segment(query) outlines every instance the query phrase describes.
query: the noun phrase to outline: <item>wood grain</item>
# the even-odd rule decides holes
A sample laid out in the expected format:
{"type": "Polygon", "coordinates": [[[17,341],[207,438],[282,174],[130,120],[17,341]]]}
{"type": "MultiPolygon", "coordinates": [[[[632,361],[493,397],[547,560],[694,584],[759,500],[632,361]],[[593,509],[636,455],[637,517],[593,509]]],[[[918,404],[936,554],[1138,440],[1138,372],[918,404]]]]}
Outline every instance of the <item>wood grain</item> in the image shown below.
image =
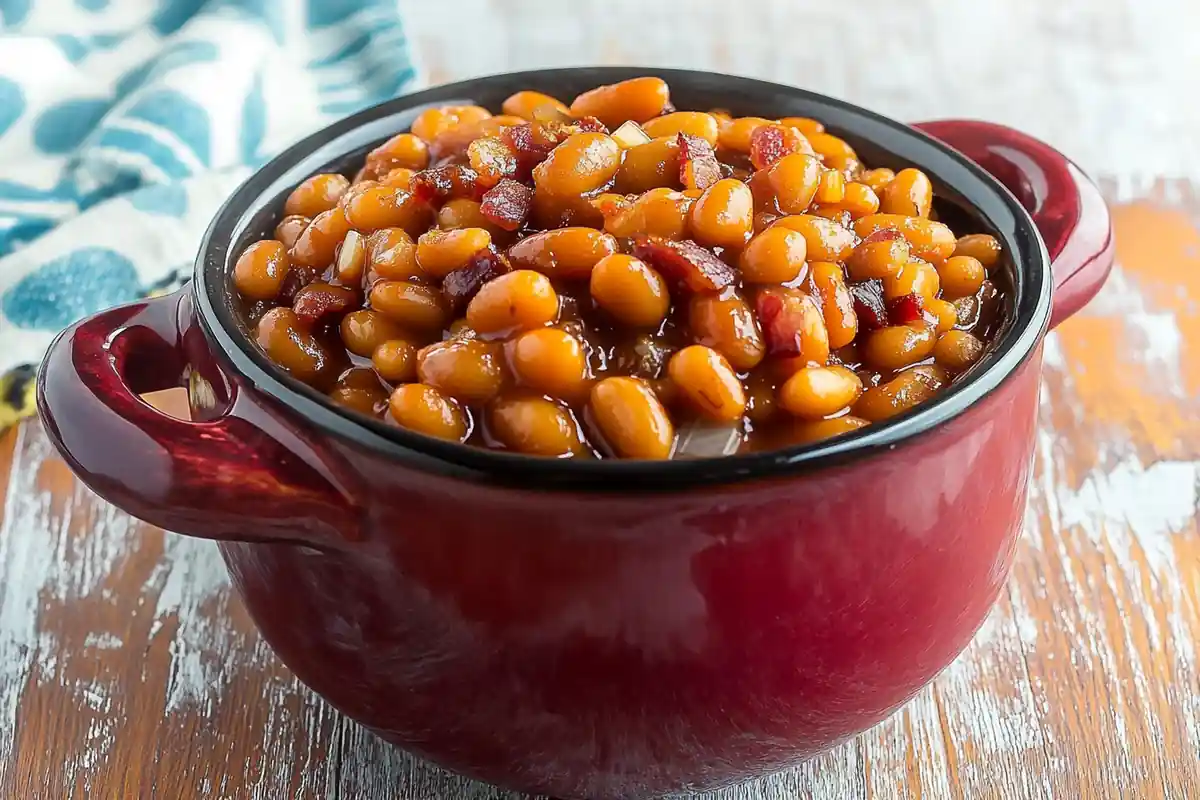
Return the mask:
{"type": "MultiPolygon", "coordinates": [[[[1135,200],[1124,183],[1108,183],[1118,207],[1119,266],[1101,299],[1049,337],[1032,499],[1023,540],[1007,594],[971,646],[937,681],[888,722],[792,773],[711,796],[711,800],[847,800],[1110,797],[1200,797],[1200,676],[1195,655],[1200,633],[1200,535],[1197,530],[1200,454],[1200,320],[1200,196],[1185,183],[1159,183],[1135,200]]],[[[453,777],[391,749],[345,720],[291,678],[259,639],[229,588],[216,547],[142,526],[92,496],[56,457],[38,423],[26,423],[0,440],[0,478],[7,486],[0,525],[0,797],[53,799],[85,797],[200,799],[479,800],[512,796],[453,777]]]]}

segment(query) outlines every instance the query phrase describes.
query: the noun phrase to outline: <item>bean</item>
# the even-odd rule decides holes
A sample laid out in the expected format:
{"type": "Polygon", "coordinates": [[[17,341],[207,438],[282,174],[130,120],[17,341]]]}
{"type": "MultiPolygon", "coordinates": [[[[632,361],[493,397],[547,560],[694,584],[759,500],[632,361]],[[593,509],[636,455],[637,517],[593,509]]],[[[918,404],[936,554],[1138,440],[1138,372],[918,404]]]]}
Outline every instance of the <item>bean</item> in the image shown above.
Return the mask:
{"type": "Polygon", "coordinates": [[[820,160],[810,155],[796,153],[782,157],[766,171],[767,182],[780,210],[785,214],[802,214],[806,212],[813,201],[820,184],[822,170],[820,160]]]}
{"type": "Polygon", "coordinates": [[[466,438],[468,431],[466,416],[457,403],[431,387],[415,383],[398,386],[391,394],[388,405],[391,416],[400,426],[421,434],[447,440],[461,442],[466,438]]]}
{"type": "Polygon", "coordinates": [[[714,247],[742,248],[753,230],[754,201],[751,191],[745,183],[734,179],[722,179],[710,186],[692,206],[689,219],[693,237],[701,244],[714,247]]]}
{"type": "Polygon", "coordinates": [[[830,158],[843,159],[852,159],[857,160],[857,156],[853,148],[846,142],[840,138],[827,133],[813,133],[806,137],[815,152],[825,160],[828,166],[834,166],[828,163],[830,158]]]}
{"type": "Polygon", "coordinates": [[[369,294],[371,307],[402,327],[420,331],[434,331],[443,329],[449,321],[449,312],[439,292],[433,288],[407,281],[380,280],[373,285],[369,294]]]}
{"type": "Polygon", "coordinates": [[[339,329],[342,342],[351,353],[360,356],[370,358],[378,347],[386,341],[402,338],[404,331],[401,327],[377,311],[369,309],[362,309],[348,313],[342,318],[339,329]]]}
{"type": "Polygon", "coordinates": [[[547,231],[529,236],[521,240],[507,252],[514,265],[532,269],[557,279],[587,278],[599,261],[617,251],[617,240],[611,235],[595,229],[583,227],[572,227],[547,231]]]}
{"type": "Polygon", "coordinates": [[[912,255],[935,264],[942,262],[953,253],[956,241],[951,230],[943,224],[924,218],[890,214],[873,214],[861,218],[854,222],[854,231],[860,237],[865,238],[878,230],[895,230],[901,233],[911,246],[912,255]]]}
{"type": "Polygon", "coordinates": [[[677,136],[664,136],[643,144],[634,146],[625,152],[625,157],[615,175],[614,191],[626,194],[635,194],[662,187],[678,187],[680,183],[680,150],[677,136]]]}
{"type": "Polygon", "coordinates": [[[585,393],[588,369],[586,355],[580,340],[566,331],[554,328],[540,328],[523,333],[508,344],[508,357],[511,370],[520,383],[538,392],[572,403],[581,400],[585,393]]]}
{"type": "Polygon", "coordinates": [[[904,325],[885,327],[872,332],[863,344],[862,353],[864,360],[872,366],[880,370],[897,371],[925,359],[932,353],[936,340],[935,328],[921,321],[904,325]]]}
{"type": "Polygon", "coordinates": [[[949,300],[977,294],[986,277],[986,270],[982,263],[976,258],[969,256],[952,256],[940,265],[937,270],[939,275],[943,297],[949,300]]]}
{"type": "Polygon", "coordinates": [[[954,304],[942,299],[934,299],[925,302],[925,309],[936,316],[936,333],[941,334],[954,328],[957,323],[957,310],[954,304]]]}
{"type": "Polygon", "coordinates": [[[747,402],[744,389],[737,375],[726,359],[719,353],[711,348],[700,345],[692,345],[674,353],[668,364],[668,374],[690,404],[698,413],[709,419],[732,422],[740,419],[746,407],[747,402]]]}
{"type": "Polygon", "coordinates": [[[434,213],[431,207],[408,192],[384,186],[374,186],[356,194],[345,206],[345,215],[351,227],[361,232],[367,233],[386,228],[400,228],[415,237],[425,230],[433,220],[434,213]]]}
{"type": "Polygon", "coordinates": [[[806,266],[807,244],[803,234],[783,227],[771,227],[754,236],[740,255],[739,264],[744,281],[749,283],[770,284],[787,283],[798,279],[806,266]]]}
{"type": "Polygon", "coordinates": [[[469,164],[476,174],[476,183],[486,189],[494,186],[502,179],[516,177],[519,167],[517,155],[507,144],[497,137],[481,137],[472,141],[467,150],[469,164]]]}
{"type": "Polygon", "coordinates": [[[420,350],[416,356],[416,368],[419,381],[455,399],[470,403],[484,403],[495,397],[503,386],[505,375],[501,344],[474,339],[456,338],[435,343],[420,350]]]}
{"type": "Polygon", "coordinates": [[[825,133],[825,128],[823,124],[817,120],[805,117],[785,117],[779,120],[779,124],[797,129],[807,137],[812,134],[825,133]]]}
{"type": "Polygon", "coordinates": [[[425,140],[411,133],[400,133],[377,147],[369,153],[365,161],[365,167],[370,174],[379,177],[385,176],[394,168],[403,168],[415,171],[424,169],[429,165],[430,159],[429,148],[425,140]]]}
{"type": "Polygon", "coordinates": [[[787,442],[792,445],[811,444],[831,438],[851,433],[869,425],[868,421],[860,417],[849,415],[818,421],[800,422],[787,429],[786,436],[787,442]]]}
{"type": "Polygon", "coordinates": [[[803,235],[807,243],[807,252],[809,260],[832,261],[845,261],[853,251],[858,242],[853,232],[847,228],[834,222],[813,215],[801,214],[782,217],[774,223],[771,227],[782,227],[797,231],[803,235]]]}
{"type": "Polygon", "coordinates": [[[600,188],[612,180],[621,164],[621,150],[615,141],[604,133],[575,133],[554,149],[544,161],[535,168],[533,174],[535,186],[539,191],[552,196],[579,196],[600,188]]]}
{"type": "Polygon", "coordinates": [[[940,287],[939,273],[928,263],[918,260],[911,260],[897,274],[886,277],[883,282],[885,296],[889,301],[911,294],[920,295],[927,302],[937,298],[940,287]]]}
{"type": "Polygon", "coordinates": [[[334,208],[318,214],[300,235],[290,252],[290,260],[293,265],[322,269],[332,262],[337,247],[351,228],[341,208],[334,208]]]}
{"type": "Polygon", "coordinates": [[[571,112],[566,105],[552,96],[534,91],[526,90],[517,92],[505,99],[502,105],[502,113],[531,121],[535,119],[534,112],[543,107],[547,106],[554,111],[567,116],[571,112]]]}
{"type": "Polygon", "coordinates": [[[548,278],[541,274],[530,270],[516,270],[494,279],[485,284],[469,302],[466,313],[468,324],[475,330],[484,334],[504,334],[518,330],[540,327],[555,320],[558,313],[559,299],[548,278]]]}
{"type": "Polygon", "coordinates": [[[426,142],[433,142],[441,135],[455,128],[479,122],[492,116],[490,112],[479,106],[465,105],[467,106],[446,106],[428,109],[420,114],[411,126],[411,132],[426,142]]]}
{"type": "Polygon", "coordinates": [[[972,234],[961,237],[957,240],[953,254],[957,256],[963,256],[975,258],[988,270],[992,269],[999,260],[1002,250],[1001,245],[995,237],[985,234],[972,234]]]}
{"type": "Polygon", "coordinates": [[[366,264],[371,282],[381,279],[388,280],[400,280],[420,283],[428,280],[428,276],[421,270],[417,262],[417,246],[407,232],[400,228],[385,228],[377,231],[368,236],[365,242],[367,257],[366,264]]]}
{"type": "Polygon", "coordinates": [[[689,213],[693,200],[681,192],[665,188],[657,188],[645,192],[630,204],[611,207],[611,211],[605,213],[604,230],[615,236],[628,238],[640,233],[678,241],[687,237],[689,213]]]}
{"type": "Polygon", "coordinates": [[[377,347],[372,355],[372,364],[377,374],[389,383],[396,384],[412,381],[417,375],[417,348],[410,342],[403,339],[391,339],[382,343],[377,347]]]}
{"type": "Polygon", "coordinates": [[[714,145],[719,141],[719,128],[717,119],[710,114],[699,112],[673,112],[647,121],[643,126],[644,131],[652,138],[667,137],[674,137],[681,133],[703,139],[714,145]]]}
{"type": "Polygon", "coordinates": [[[735,119],[718,119],[720,147],[740,153],[749,153],[752,135],[760,126],[774,124],[772,120],[759,117],[744,117],[735,119]]]}
{"type": "Polygon", "coordinates": [[[849,345],[858,333],[858,322],[853,303],[853,299],[845,282],[841,266],[832,262],[811,262],[810,267],[810,280],[813,286],[814,293],[820,304],[829,342],[829,347],[835,350],[849,345]]]}
{"type": "Polygon", "coordinates": [[[333,402],[342,407],[370,416],[379,416],[388,398],[388,393],[373,370],[368,368],[357,367],[347,370],[340,376],[328,395],[333,402]]]}
{"type": "Polygon", "coordinates": [[[256,325],[256,341],[270,359],[298,380],[311,385],[317,385],[327,378],[335,363],[332,355],[322,343],[301,324],[297,316],[290,308],[276,307],[266,312],[256,325]]]}
{"type": "Polygon", "coordinates": [[[274,230],[274,239],[281,241],[286,249],[291,250],[305,229],[311,223],[311,219],[305,216],[297,215],[292,215],[283,218],[274,230]]]}
{"type": "Polygon", "coordinates": [[[579,427],[570,410],[555,402],[539,397],[500,398],[491,406],[489,416],[489,427],[492,434],[506,447],[514,452],[547,457],[569,457],[584,454],[586,450],[579,427]]]}
{"type": "Polygon", "coordinates": [[[350,186],[350,182],[341,174],[318,174],[308,178],[293,189],[286,200],[284,210],[285,215],[296,215],[312,218],[337,206],[338,201],[350,186]]]}
{"type": "Polygon", "coordinates": [[[779,390],[779,404],[791,414],[804,419],[817,420],[837,413],[850,406],[862,392],[862,382],[856,373],[842,366],[808,367],[799,370],[788,379],[779,390]]]}
{"type": "Polygon", "coordinates": [[[670,298],[667,285],[662,276],[641,260],[625,254],[612,254],[600,260],[591,272],[590,283],[590,293],[597,303],[620,322],[631,327],[644,328],[656,327],[665,318],[670,305],[670,298]]]}
{"type": "Polygon", "coordinates": [[[878,386],[867,389],[853,406],[852,413],[871,422],[879,422],[900,414],[931,398],[950,380],[944,369],[934,366],[920,366],[905,371],[891,380],[878,386]]]}
{"type": "Polygon", "coordinates": [[[821,173],[815,198],[816,202],[822,205],[833,206],[839,205],[845,199],[846,183],[842,173],[832,170],[826,170],[821,173]]]}
{"type": "Polygon", "coordinates": [[[491,237],[488,231],[481,228],[466,228],[449,231],[430,230],[422,234],[417,244],[416,260],[421,270],[432,277],[441,279],[451,272],[464,266],[477,252],[487,249],[491,243],[491,237]]]}
{"type": "Polygon", "coordinates": [[[838,206],[847,212],[853,220],[876,213],[879,209],[880,201],[876,194],[868,184],[860,182],[850,182],[845,184],[845,194],[838,206]]]}
{"type": "Polygon", "coordinates": [[[508,232],[497,226],[482,213],[480,202],[465,198],[452,198],[444,203],[437,214],[437,226],[444,230],[453,230],[467,228],[481,228],[487,230],[491,235],[493,240],[502,239],[508,232]]]}
{"type": "Polygon", "coordinates": [[[925,218],[929,216],[932,203],[933,193],[932,183],[922,171],[914,168],[907,168],[900,171],[884,188],[879,198],[880,202],[879,210],[883,213],[925,218]]]}
{"type": "Polygon", "coordinates": [[[235,263],[233,277],[236,289],[244,297],[251,300],[273,300],[278,297],[290,270],[288,256],[283,243],[275,240],[264,240],[252,244],[244,251],[235,263]]]}
{"type": "Polygon", "coordinates": [[[939,337],[933,351],[933,355],[937,363],[956,373],[963,372],[977,362],[982,356],[984,352],[984,345],[982,341],[970,333],[958,330],[949,330],[939,337]]]}
{"type": "Polygon", "coordinates": [[[734,368],[741,372],[746,372],[758,365],[765,356],[765,346],[758,322],[749,306],[741,296],[733,292],[727,292],[721,295],[701,294],[692,296],[689,302],[687,321],[694,342],[713,348],[724,356],[734,368]]]}
{"type": "Polygon", "coordinates": [[[674,426],[654,391],[642,380],[629,377],[611,377],[598,382],[592,389],[588,407],[592,418],[609,448],[619,457],[642,459],[665,459],[670,456],[675,436],[674,426]]]}
{"type": "Polygon", "coordinates": [[[407,191],[411,191],[412,179],[417,173],[413,169],[402,167],[395,167],[387,172],[379,181],[379,185],[391,188],[407,191]]]}
{"type": "Polygon", "coordinates": [[[597,118],[608,127],[612,129],[629,120],[639,123],[643,123],[662,114],[670,104],[669,89],[665,81],[656,77],[640,77],[609,85],[601,86],[581,94],[570,104],[570,113],[576,117],[592,116],[597,118]]]}
{"type": "Polygon", "coordinates": [[[879,194],[895,177],[894,171],[886,168],[878,168],[865,171],[861,177],[861,182],[870,188],[875,194],[879,194]]]}
{"type": "Polygon", "coordinates": [[[911,259],[911,248],[904,238],[862,241],[856,246],[846,262],[848,273],[852,280],[858,281],[881,279],[898,276],[911,259]]]}

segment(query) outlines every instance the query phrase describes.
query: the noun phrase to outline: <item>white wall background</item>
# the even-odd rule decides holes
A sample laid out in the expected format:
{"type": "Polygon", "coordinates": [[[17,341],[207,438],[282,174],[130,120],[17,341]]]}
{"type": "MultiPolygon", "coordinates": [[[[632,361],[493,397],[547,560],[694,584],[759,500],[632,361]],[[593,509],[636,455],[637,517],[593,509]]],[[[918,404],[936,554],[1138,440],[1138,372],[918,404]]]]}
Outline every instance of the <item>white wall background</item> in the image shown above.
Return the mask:
{"type": "Polygon", "coordinates": [[[552,66],[614,64],[704,68],[791,83],[842,98],[903,120],[967,116],[1007,123],[1041,137],[1068,153],[1094,174],[1133,180],[1169,177],[1200,179],[1200,0],[763,0],[398,0],[407,12],[411,37],[431,84],[496,72],[552,66]]]}

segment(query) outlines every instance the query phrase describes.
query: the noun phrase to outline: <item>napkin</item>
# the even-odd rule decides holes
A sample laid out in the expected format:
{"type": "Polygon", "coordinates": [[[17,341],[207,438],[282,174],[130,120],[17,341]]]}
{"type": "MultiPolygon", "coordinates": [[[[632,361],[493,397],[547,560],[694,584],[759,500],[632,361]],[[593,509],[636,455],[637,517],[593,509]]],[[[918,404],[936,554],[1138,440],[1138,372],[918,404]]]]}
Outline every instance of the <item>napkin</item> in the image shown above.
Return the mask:
{"type": "Polygon", "coordinates": [[[112,305],[172,290],[189,277],[199,240],[219,205],[253,170],[289,144],[347,114],[402,93],[415,82],[415,72],[397,0],[0,0],[0,428],[31,412],[35,370],[54,334],[79,319],[112,305]]]}

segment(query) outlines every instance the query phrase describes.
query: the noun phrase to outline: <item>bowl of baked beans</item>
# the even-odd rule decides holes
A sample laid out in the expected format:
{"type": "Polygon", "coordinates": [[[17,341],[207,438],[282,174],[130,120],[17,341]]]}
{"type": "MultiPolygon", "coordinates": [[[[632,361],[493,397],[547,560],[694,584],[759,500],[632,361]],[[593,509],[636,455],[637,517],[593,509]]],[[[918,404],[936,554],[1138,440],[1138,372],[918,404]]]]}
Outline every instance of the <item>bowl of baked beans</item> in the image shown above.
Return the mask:
{"type": "Polygon", "coordinates": [[[53,440],[87,485],[122,509],[172,531],[219,541],[235,586],[265,638],[302,681],[385,740],[464,774],[516,789],[566,798],[630,798],[702,790],[776,771],[834,746],[885,718],[959,654],[988,612],[1006,579],[1023,512],[1035,430],[1042,337],[1097,292],[1112,264],[1111,224],[1097,189],[1078,167],[1048,145],[1001,125],[955,120],[909,125],[797,88],[712,73],[584,67],[485,77],[401,97],[343,120],[283,152],[239,188],[216,216],[198,253],[193,281],[179,292],[103,312],[68,329],[53,344],[39,378],[39,408],[53,440]],[[188,389],[190,420],[168,417],[138,395],[176,385],[188,389]]]}

